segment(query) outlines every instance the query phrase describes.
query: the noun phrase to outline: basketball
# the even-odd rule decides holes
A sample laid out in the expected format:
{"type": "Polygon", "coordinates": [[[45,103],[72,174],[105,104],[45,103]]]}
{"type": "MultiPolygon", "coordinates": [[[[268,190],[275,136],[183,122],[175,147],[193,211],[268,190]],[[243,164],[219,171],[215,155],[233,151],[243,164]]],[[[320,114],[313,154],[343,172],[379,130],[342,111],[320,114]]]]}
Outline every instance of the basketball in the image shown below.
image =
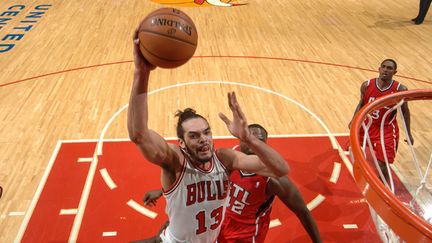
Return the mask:
{"type": "Polygon", "coordinates": [[[140,43],[140,49],[145,58],[153,65],[163,68],[175,68],[184,64],[192,57],[196,50],[198,37],[195,25],[191,19],[183,12],[174,8],[162,8],[152,12],[145,17],[140,26],[138,36],[140,43]]]}

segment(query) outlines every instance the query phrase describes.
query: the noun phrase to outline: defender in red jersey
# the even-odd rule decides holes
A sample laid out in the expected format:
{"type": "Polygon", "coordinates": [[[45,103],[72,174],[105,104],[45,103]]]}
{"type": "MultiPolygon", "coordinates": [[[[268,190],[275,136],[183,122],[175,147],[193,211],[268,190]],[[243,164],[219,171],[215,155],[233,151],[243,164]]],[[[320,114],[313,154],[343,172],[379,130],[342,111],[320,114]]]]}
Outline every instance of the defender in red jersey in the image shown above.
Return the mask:
{"type": "MultiPolygon", "coordinates": [[[[229,203],[217,242],[220,243],[230,242],[234,243],[259,242],[264,242],[267,233],[269,228],[271,208],[275,196],[278,196],[280,200],[292,210],[300,220],[313,242],[321,242],[320,235],[316,224],[304,202],[304,201],[297,187],[290,181],[288,177],[272,178],[246,172],[241,170],[233,171],[230,177],[231,182],[229,203]]],[[[267,142],[267,132],[260,124],[252,124],[248,126],[251,133],[263,142],[267,142]]],[[[249,154],[254,154],[254,151],[241,141],[240,146],[241,153],[249,154]]]]}
{"type": "MultiPolygon", "coordinates": [[[[384,107],[378,110],[377,110],[372,113],[372,122],[368,131],[376,158],[379,162],[380,168],[387,182],[389,177],[385,162],[385,156],[387,157],[389,163],[393,163],[398,148],[399,130],[396,118],[396,111],[394,111],[385,118],[384,123],[384,140],[385,154],[382,148],[382,144],[380,138],[380,127],[384,118],[384,114],[392,107],[384,107]]],[[[379,97],[393,93],[407,90],[407,87],[393,80],[393,76],[397,71],[397,63],[391,59],[386,59],[381,64],[379,70],[379,77],[364,82],[361,86],[361,97],[358,105],[354,113],[353,118],[356,114],[364,105],[373,101],[379,97]]],[[[414,141],[411,133],[410,122],[410,112],[406,101],[402,106],[403,117],[407,126],[409,138],[413,145],[414,141]]],[[[349,124],[349,128],[351,128],[351,121],[349,124]]],[[[363,139],[363,133],[361,137],[363,139]]]]}

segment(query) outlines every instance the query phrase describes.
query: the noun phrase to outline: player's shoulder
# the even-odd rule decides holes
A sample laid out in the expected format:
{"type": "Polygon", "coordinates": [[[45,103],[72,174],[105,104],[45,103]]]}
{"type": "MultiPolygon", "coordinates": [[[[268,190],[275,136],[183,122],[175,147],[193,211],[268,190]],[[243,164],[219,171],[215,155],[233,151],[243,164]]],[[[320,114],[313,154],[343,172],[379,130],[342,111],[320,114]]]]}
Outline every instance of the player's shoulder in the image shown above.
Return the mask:
{"type": "Polygon", "coordinates": [[[365,92],[365,91],[369,86],[371,82],[372,79],[368,80],[367,80],[362,83],[360,87],[361,92],[365,92]]]}
{"type": "Polygon", "coordinates": [[[407,91],[408,90],[407,86],[406,86],[399,82],[395,81],[395,82],[397,86],[397,91],[407,91]]]}
{"type": "Polygon", "coordinates": [[[375,83],[377,79],[378,78],[370,78],[372,79],[368,79],[364,81],[363,80],[362,86],[369,87],[367,86],[371,86],[371,84],[375,84],[375,83]]]}

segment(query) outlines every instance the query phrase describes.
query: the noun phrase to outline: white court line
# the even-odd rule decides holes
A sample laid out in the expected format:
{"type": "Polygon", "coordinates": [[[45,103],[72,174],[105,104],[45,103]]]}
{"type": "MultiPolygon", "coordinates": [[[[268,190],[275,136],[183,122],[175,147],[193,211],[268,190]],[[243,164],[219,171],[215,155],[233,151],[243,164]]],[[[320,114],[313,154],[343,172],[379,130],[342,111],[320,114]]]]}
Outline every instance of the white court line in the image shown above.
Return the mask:
{"type": "Polygon", "coordinates": [[[102,235],[104,237],[110,237],[117,236],[117,232],[115,231],[111,231],[107,232],[103,232],[102,235]]]}
{"type": "MultiPolygon", "coordinates": [[[[272,134],[274,135],[269,134],[268,137],[271,138],[287,138],[308,137],[326,137],[330,136],[326,133],[314,133],[312,134],[272,134]]],[[[93,139],[81,139],[63,140],[59,140],[63,143],[74,143],[93,142],[97,142],[100,140],[95,138],[93,139]]],[[[104,138],[104,139],[100,141],[107,142],[128,142],[131,140],[128,138],[104,138]]],[[[214,139],[233,139],[236,137],[232,136],[213,136],[214,139]]],[[[349,133],[329,133],[333,136],[349,136],[349,133]]],[[[164,137],[165,140],[176,140],[179,138],[175,137],[164,137]]]]}
{"type": "Polygon", "coordinates": [[[154,219],[156,218],[158,214],[157,213],[150,210],[137,203],[137,202],[131,199],[126,204],[137,211],[146,216],[150,218],[154,219]]]}
{"type": "Polygon", "coordinates": [[[61,209],[59,213],[59,215],[76,215],[78,211],[78,209],[74,208],[76,209],[61,209]]]}
{"type": "Polygon", "coordinates": [[[315,208],[325,200],[325,196],[324,196],[320,194],[318,194],[312,201],[307,204],[307,209],[308,207],[309,211],[311,211],[315,208]]]}
{"type": "Polygon", "coordinates": [[[334,164],[332,174],[330,178],[330,182],[334,183],[335,185],[338,180],[340,175],[341,168],[341,164],[337,162],[334,162],[334,164]]]}
{"type": "MultiPolygon", "coordinates": [[[[63,140],[59,140],[63,143],[80,143],[87,142],[92,143],[100,141],[98,140],[100,139],[93,138],[91,139],[79,139],[63,140]]],[[[128,138],[111,138],[109,139],[104,139],[103,142],[115,142],[130,141],[130,139],[128,138]]]]}
{"type": "Polygon", "coordinates": [[[358,228],[357,224],[343,224],[343,228],[346,229],[358,229],[358,228]]]}
{"type": "Polygon", "coordinates": [[[99,171],[103,179],[109,188],[112,190],[116,188],[117,188],[117,186],[110,176],[106,168],[102,168],[104,169],[100,169],[100,171],[99,171]]]}
{"type": "Polygon", "coordinates": [[[10,216],[24,216],[25,214],[25,212],[11,212],[7,215],[10,216]]]}
{"type": "Polygon", "coordinates": [[[95,152],[92,160],[84,186],[80,199],[79,205],[78,207],[78,211],[74,219],[74,221],[68,242],[73,243],[77,242],[78,233],[80,228],[85,209],[87,204],[94,177],[96,170],[98,162],[98,157],[95,152]]]}
{"type": "Polygon", "coordinates": [[[338,150],[339,156],[342,160],[344,164],[350,173],[350,174],[354,179],[353,170],[353,165],[350,159],[348,159],[347,154],[346,156],[345,152],[339,144],[337,150],[338,150]]]}
{"type": "Polygon", "coordinates": [[[26,228],[37,203],[39,199],[46,182],[55,160],[57,156],[59,150],[61,146],[61,141],[57,142],[57,143],[53,153],[47,166],[39,184],[34,196],[31,202],[18,232],[14,242],[19,243],[17,242],[21,242],[23,236],[26,228]]]}
{"type": "Polygon", "coordinates": [[[272,220],[271,220],[269,224],[269,228],[271,228],[276,227],[281,225],[281,223],[279,219],[274,219],[272,220]]]}
{"type": "Polygon", "coordinates": [[[90,162],[94,159],[91,157],[84,158],[82,157],[78,159],[78,162],[90,162]]]}

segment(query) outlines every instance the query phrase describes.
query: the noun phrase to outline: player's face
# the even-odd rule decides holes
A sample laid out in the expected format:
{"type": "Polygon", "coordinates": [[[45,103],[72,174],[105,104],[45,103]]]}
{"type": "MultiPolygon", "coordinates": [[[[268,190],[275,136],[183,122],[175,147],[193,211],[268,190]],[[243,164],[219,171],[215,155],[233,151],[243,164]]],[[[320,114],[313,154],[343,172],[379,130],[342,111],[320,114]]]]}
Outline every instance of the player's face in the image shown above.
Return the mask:
{"type": "Polygon", "coordinates": [[[193,160],[198,161],[202,163],[208,162],[212,158],[213,152],[213,146],[212,133],[210,128],[208,124],[204,119],[200,118],[194,118],[186,121],[182,124],[184,131],[184,141],[180,145],[187,149],[187,151],[193,160]]]}
{"type": "Polygon", "coordinates": [[[391,80],[394,74],[396,74],[397,71],[396,71],[394,63],[390,61],[386,61],[382,63],[379,69],[379,78],[382,80],[386,81],[391,80]]]}
{"type": "MultiPolygon", "coordinates": [[[[253,136],[257,137],[257,138],[265,143],[266,143],[267,139],[265,132],[261,129],[256,127],[251,127],[253,128],[249,128],[249,130],[253,136]]],[[[249,155],[250,154],[255,154],[245,143],[241,141],[240,144],[240,148],[242,152],[249,155]]]]}

